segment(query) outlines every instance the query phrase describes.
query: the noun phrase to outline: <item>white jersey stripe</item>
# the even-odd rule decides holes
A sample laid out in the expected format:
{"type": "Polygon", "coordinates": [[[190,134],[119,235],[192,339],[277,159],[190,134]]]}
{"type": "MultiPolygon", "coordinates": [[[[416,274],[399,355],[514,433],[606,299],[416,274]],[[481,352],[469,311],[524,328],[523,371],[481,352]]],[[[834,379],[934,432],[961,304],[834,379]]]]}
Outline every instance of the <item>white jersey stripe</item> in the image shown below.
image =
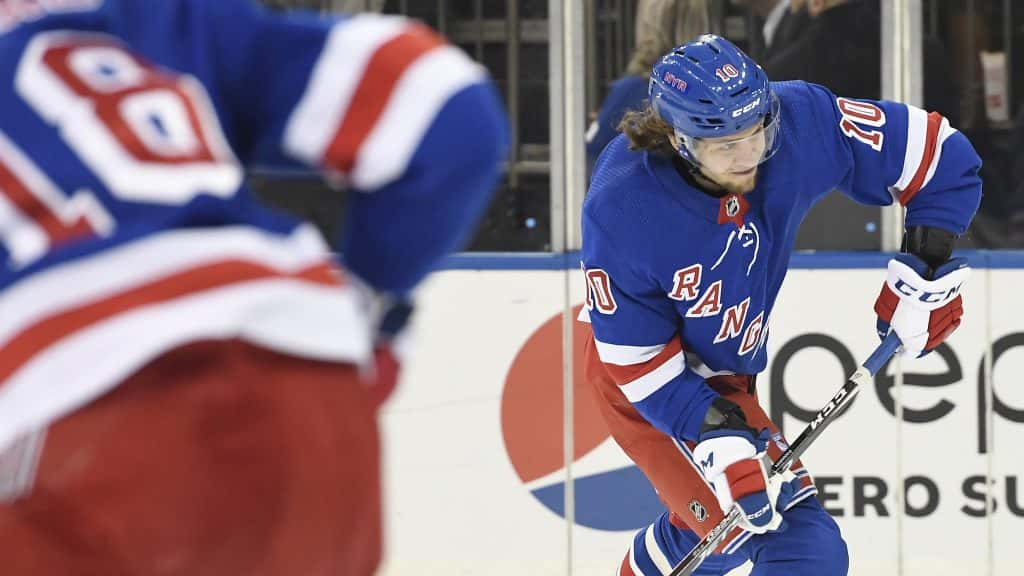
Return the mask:
{"type": "Polygon", "coordinates": [[[399,17],[383,17],[371,14],[359,14],[340,23],[333,28],[315,65],[305,92],[288,120],[284,133],[284,149],[311,166],[318,165],[339,127],[364,74],[367,64],[379,47],[409,28],[409,21],[399,17]]]}
{"type": "Polygon", "coordinates": [[[673,566],[669,563],[668,559],[660,547],[655,537],[654,530],[654,523],[646,529],[644,537],[645,539],[644,543],[647,550],[648,556],[659,572],[663,576],[672,572],[673,566]]]}
{"type": "Polygon", "coordinates": [[[649,346],[639,346],[612,344],[601,342],[595,338],[595,343],[598,354],[603,363],[624,366],[639,364],[649,361],[655,357],[665,348],[665,344],[649,346]]]}
{"type": "Polygon", "coordinates": [[[640,568],[636,560],[636,550],[635,539],[630,547],[629,553],[628,557],[630,566],[635,576],[654,576],[652,575],[646,575],[640,568]]]}
{"type": "Polygon", "coordinates": [[[734,539],[723,548],[722,553],[725,554],[731,554],[735,552],[753,536],[753,533],[748,531],[741,531],[734,539]]]}
{"type": "Polygon", "coordinates": [[[20,435],[45,425],[102,394],[147,361],[176,346],[197,339],[239,338],[285,353],[324,360],[359,363],[369,358],[371,335],[366,310],[357,288],[333,276],[325,246],[312,228],[303,225],[287,237],[243,227],[196,231],[178,230],[155,235],[40,272],[0,292],[0,315],[9,320],[0,326],[0,371],[6,375],[0,383],[0,450],[20,435]],[[201,271],[207,280],[202,286],[193,283],[201,271]]]}
{"type": "Polygon", "coordinates": [[[386,108],[360,149],[351,176],[352,183],[360,190],[373,190],[389,183],[402,175],[434,119],[449,99],[464,88],[485,79],[484,69],[472,61],[460,50],[451,46],[445,46],[430,51],[417,60],[408,68],[392,91],[386,108]]]}
{"type": "MultiPolygon", "coordinates": [[[[486,76],[485,70],[458,49],[449,45],[441,45],[420,55],[403,70],[386,98],[386,103],[376,123],[359,146],[349,177],[352,184],[362,191],[373,190],[385,185],[401,176],[437,114],[451,97],[467,86],[483,81],[486,76]]],[[[332,31],[311,76],[310,83],[287,123],[284,135],[284,150],[310,165],[320,165],[342,127],[353,98],[363,82],[375,72],[366,68],[378,50],[401,34],[416,30],[411,21],[398,17],[361,14],[338,24],[332,31]]]]}
{"type": "Polygon", "coordinates": [[[112,248],[100,255],[84,258],[42,271],[6,289],[0,296],[0,345],[4,345],[18,332],[42,319],[188,268],[228,259],[236,259],[259,262],[284,271],[296,271],[321,261],[327,256],[328,250],[316,230],[309,225],[302,225],[289,236],[281,236],[247,226],[225,227],[216,229],[180,230],[151,235],[144,239],[112,248]]]}
{"type": "Polygon", "coordinates": [[[907,105],[908,113],[907,142],[901,174],[898,180],[893,186],[894,196],[898,197],[903,192],[910,186],[925,160],[929,161],[925,177],[917,189],[924,188],[930,181],[941,158],[941,150],[944,143],[956,130],[951,126],[946,118],[942,118],[938,131],[935,135],[934,151],[930,157],[925,158],[925,153],[929,145],[928,138],[929,116],[928,112],[914,106],[907,105]]]}
{"type": "Polygon", "coordinates": [[[705,379],[711,378],[715,376],[726,375],[733,375],[735,372],[727,370],[716,371],[707,366],[695,353],[685,351],[687,366],[695,373],[705,379]]]}
{"type": "Polygon", "coordinates": [[[282,352],[328,360],[357,362],[368,355],[368,338],[361,336],[355,322],[360,314],[352,289],[313,284],[290,278],[268,278],[186,295],[157,305],[134,308],[63,337],[33,357],[0,386],[0,452],[21,435],[43,427],[105,393],[153,358],[180,345],[200,339],[238,338],[282,352]]]}
{"type": "Polygon", "coordinates": [[[945,141],[956,131],[944,116],[941,122],[937,139],[936,149],[931,162],[928,168],[926,176],[921,186],[922,189],[930,182],[936,170],[940,160],[943,146],[945,141]]]}
{"type": "Polygon", "coordinates": [[[672,379],[683,373],[686,367],[685,359],[682,350],[668,359],[658,367],[630,382],[620,386],[623,393],[630,402],[635,403],[641,401],[658,390],[672,379]]]}
{"type": "Polygon", "coordinates": [[[818,493],[818,491],[815,485],[811,484],[801,489],[794,494],[791,500],[786,506],[786,510],[789,510],[807,498],[818,493]]]}
{"type": "Polygon", "coordinates": [[[906,148],[904,158],[901,175],[893,186],[897,195],[907,187],[915,175],[920,164],[925,150],[925,142],[927,134],[927,112],[914,106],[907,105],[908,117],[906,148]]]}

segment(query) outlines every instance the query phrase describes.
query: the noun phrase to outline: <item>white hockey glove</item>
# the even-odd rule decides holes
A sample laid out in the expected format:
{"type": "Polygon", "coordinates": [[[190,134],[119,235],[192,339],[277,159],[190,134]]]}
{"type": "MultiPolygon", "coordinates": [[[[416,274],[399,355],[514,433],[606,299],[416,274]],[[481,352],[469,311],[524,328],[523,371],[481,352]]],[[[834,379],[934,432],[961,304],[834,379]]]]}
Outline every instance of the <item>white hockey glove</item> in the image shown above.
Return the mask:
{"type": "Polygon", "coordinates": [[[781,513],[797,490],[798,481],[791,472],[775,477],[769,483],[764,458],[770,432],[767,428],[759,432],[747,426],[745,416],[740,408],[728,400],[717,398],[708,411],[699,441],[694,450],[694,456],[706,478],[712,485],[721,509],[727,515],[734,505],[742,511],[741,528],[761,535],[769,531],[784,530],[786,526],[781,513]]]}
{"type": "Polygon", "coordinates": [[[960,325],[963,309],[960,288],[969,276],[970,270],[964,258],[954,258],[937,267],[930,275],[929,266],[914,254],[900,254],[889,261],[887,278],[873,308],[877,315],[877,329],[879,337],[884,339],[890,330],[894,330],[902,341],[904,357],[915,358],[923,356],[939,345],[960,325]]]}

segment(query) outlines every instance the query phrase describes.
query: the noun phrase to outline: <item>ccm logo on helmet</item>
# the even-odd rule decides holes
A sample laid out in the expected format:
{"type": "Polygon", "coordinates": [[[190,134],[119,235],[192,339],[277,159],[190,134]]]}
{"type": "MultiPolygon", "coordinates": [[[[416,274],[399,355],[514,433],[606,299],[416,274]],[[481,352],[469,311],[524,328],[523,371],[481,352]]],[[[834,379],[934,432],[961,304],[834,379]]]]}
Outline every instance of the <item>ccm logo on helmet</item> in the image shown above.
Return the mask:
{"type": "Polygon", "coordinates": [[[664,82],[675,88],[681,92],[685,91],[687,85],[686,81],[682,79],[677,77],[671,72],[666,72],[663,76],[664,82]]]}
{"type": "Polygon", "coordinates": [[[731,118],[735,118],[756,108],[760,103],[760,96],[758,98],[746,105],[733,111],[731,114],[731,118]]]}

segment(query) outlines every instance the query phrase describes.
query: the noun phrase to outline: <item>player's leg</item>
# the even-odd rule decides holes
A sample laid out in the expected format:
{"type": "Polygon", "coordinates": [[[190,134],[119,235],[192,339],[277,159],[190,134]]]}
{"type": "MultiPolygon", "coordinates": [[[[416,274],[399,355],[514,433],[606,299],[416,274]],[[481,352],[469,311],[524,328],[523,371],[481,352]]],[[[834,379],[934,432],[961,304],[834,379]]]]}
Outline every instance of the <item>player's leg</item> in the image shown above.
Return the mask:
{"type": "MultiPolygon", "coordinates": [[[[722,576],[749,560],[755,564],[749,576],[846,576],[848,568],[847,548],[834,521],[814,499],[808,499],[786,512],[788,527],[785,531],[756,535],[745,533],[736,540],[736,546],[726,547],[734,552],[714,554],[705,560],[696,572],[696,576],[722,576]]],[[[670,514],[665,512],[651,525],[640,530],[634,537],[625,557],[617,569],[616,576],[661,576],[669,573],[698,542],[699,538],[692,530],[678,528],[669,520],[670,514]]]]}
{"type": "MultiPolygon", "coordinates": [[[[591,339],[585,347],[585,377],[595,393],[594,398],[614,439],[643,472],[669,510],[654,523],[637,534],[625,558],[618,567],[619,574],[661,574],[669,572],[700,538],[724,518],[717,500],[693,461],[688,448],[657,430],[636,411],[608,375],[601,364],[591,339]]],[[[705,571],[699,572],[703,576],[724,574],[720,560],[713,560],[705,571]]],[[[729,543],[741,533],[737,530],[728,538],[729,543]]]]}
{"type": "MultiPolygon", "coordinates": [[[[611,434],[620,446],[645,474],[671,513],[664,522],[676,527],[678,534],[671,533],[662,541],[678,543],[678,555],[667,554],[677,563],[701,537],[722,520],[723,514],[709,486],[694,463],[690,445],[673,440],[651,426],[632,406],[605,372],[591,340],[585,350],[585,377],[596,392],[595,398],[611,434]]],[[[786,447],[785,441],[759,404],[749,378],[740,376],[710,378],[709,385],[742,408],[751,426],[758,428],[767,427],[776,433],[768,448],[769,456],[776,460],[786,447]]],[[[720,551],[731,557],[736,554],[746,558],[752,534],[737,530],[727,538],[720,551]]],[[[845,557],[845,546],[837,529],[818,540],[808,540],[808,546],[819,546],[831,557],[845,557]]],[[[809,475],[799,461],[792,467],[801,480],[801,486],[792,502],[809,502],[821,509],[813,499],[816,491],[809,475]]],[[[794,521],[799,524],[805,521],[803,512],[794,512],[794,521]]],[[[824,520],[811,514],[812,523],[833,522],[826,515],[824,520]]],[[[813,551],[807,551],[803,558],[814,558],[813,551]]],[[[790,546],[798,548],[800,543],[794,542],[790,546]]],[[[791,552],[798,559],[801,552],[791,552]]],[[[783,513],[788,523],[789,514],[783,513]]]]}
{"type": "Polygon", "coordinates": [[[170,576],[221,576],[225,574],[272,576],[310,573],[372,575],[380,557],[380,495],[375,418],[354,367],[314,362],[278,355],[236,341],[192,344],[153,361],[112,392],[52,425],[47,434],[34,484],[28,496],[0,505],[0,550],[5,574],[49,576],[164,574],[170,576]]]}
{"type": "Polygon", "coordinates": [[[815,499],[808,499],[784,513],[788,526],[786,530],[752,537],[744,547],[755,565],[749,576],[847,576],[849,562],[848,551],[837,524],[815,499]]]}
{"type": "MultiPolygon", "coordinates": [[[[666,512],[649,526],[642,529],[635,535],[628,551],[618,569],[617,576],[662,576],[669,573],[693,547],[699,541],[698,537],[693,531],[675,526],[670,520],[670,513],[666,512]]],[[[709,557],[694,574],[697,576],[723,576],[746,561],[747,557],[740,552],[732,555],[716,554],[709,557]]]]}
{"type": "Polygon", "coordinates": [[[688,448],[655,428],[639,414],[608,374],[597,354],[592,337],[585,345],[585,378],[594,394],[594,399],[614,440],[640,469],[655,489],[659,498],[674,515],[677,525],[704,535],[724,517],[710,487],[699,471],[688,448]]]}
{"type": "MultiPolygon", "coordinates": [[[[278,408],[278,426],[268,432],[282,437],[282,457],[275,464],[291,467],[286,488],[281,495],[277,513],[261,576],[288,576],[301,573],[348,574],[355,576],[373,576],[381,558],[381,492],[376,403],[355,368],[290,359],[273,354],[266,364],[279,367],[279,372],[267,382],[275,384],[265,397],[267,404],[278,408]]],[[[254,370],[264,370],[267,366],[253,365],[254,370]]]]}

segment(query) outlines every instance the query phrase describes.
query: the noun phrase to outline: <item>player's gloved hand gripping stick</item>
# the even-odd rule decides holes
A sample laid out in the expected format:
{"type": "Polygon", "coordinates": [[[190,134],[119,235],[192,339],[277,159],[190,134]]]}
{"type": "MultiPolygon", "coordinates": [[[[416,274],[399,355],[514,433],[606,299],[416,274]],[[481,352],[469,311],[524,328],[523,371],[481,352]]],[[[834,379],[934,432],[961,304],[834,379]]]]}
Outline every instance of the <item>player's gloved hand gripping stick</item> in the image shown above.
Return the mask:
{"type": "Polygon", "coordinates": [[[799,480],[790,471],[769,481],[765,461],[766,450],[771,433],[767,427],[759,431],[748,426],[745,415],[737,404],[720,397],[715,399],[705,416],[700,435],[692,454],[713,489],[722,511],[727,514],[735,507],[741,508],[740,527],[748,531],[760,534],[785,528],[784,520],[778,510],[783,510],[794,493],[799,490],[799,480]]]}
{"type": "MultiPolygon", "coordinates": [[[[850,376],[844,385],[815,416],[799,436],[771,467],[769,479],[786,472],[818,436],[854,398],[860,386],[866,384],[889,360],[900,349],[901,341],[894,331],[889,333],[878,347],[856,372],[850,376]]],[[[741,523],[743,512],[739,506],[734,506],[725,518],[706,535],[671,572],[668,576],[691,576],[703,561],[717,549],[728,535],[741,523]]]]}

